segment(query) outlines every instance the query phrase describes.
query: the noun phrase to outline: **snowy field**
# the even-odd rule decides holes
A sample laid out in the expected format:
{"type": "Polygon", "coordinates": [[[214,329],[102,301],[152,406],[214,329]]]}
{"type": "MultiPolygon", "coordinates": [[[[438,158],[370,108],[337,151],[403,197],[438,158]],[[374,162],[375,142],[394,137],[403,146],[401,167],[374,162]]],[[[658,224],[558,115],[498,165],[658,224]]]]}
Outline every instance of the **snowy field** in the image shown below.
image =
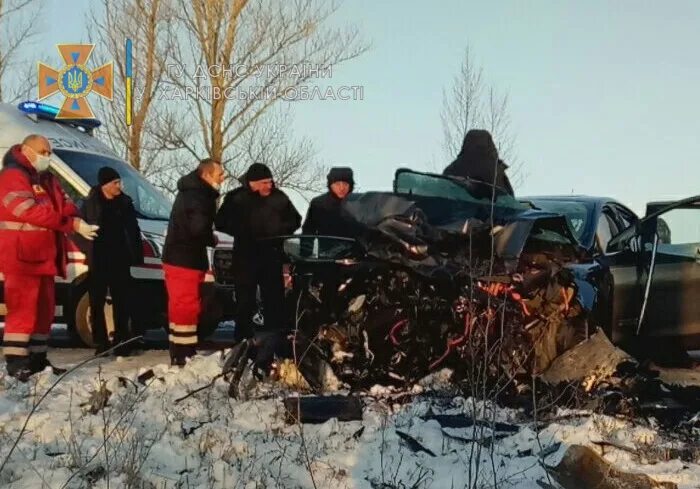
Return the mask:
{"type": "MultiPolygon", "coordinates": [[[[246,378],[247,398],[235,401],[227,396],[227,385],[221,378],[213,386],[176,404],[175,400],[208,383],[220,370],[221,354],[200,355],[182,370],[169,366],[166,351],[152,351],[133,358],[94,361],[65,377],[44,399],[30,418],[15,451],[0,473],[0,487],[9,489],[62,488],[383,488],[540,488],[539,482],[553,484],[543,466],[556,466],[570,444],[590,445],[602,441],[635,448],[662,447],[665,442],[654,429],[603,416],[568,412],[536,432],[534,422],[522,419],[520,412],[507,410],[487,411],[489,420],[517,424],[517,433],[498,433],[497,440],[490,444],[489,427],[443,428],[430,414],[485,414],[483,406],[461,397],[444,396],[440,374],[415,386],[410,396],[401,396],[377,385],[363,400],[363,421],[299,425],[286,423],[282,397],[291,394],[275,383],[257,384],[246,378]],[[96,393],[101,382],[111,394],[104,410],[96,393]],[[155,376],[139,383],[138,375],[152,368],[155,376]]],[[[58,379],[46,371],[27,384],[20,384],[4,376],[4,365],[0,365],[0,463],[4,460],[38,398],[58,379]]],[[[681,488],[700,488],[700,465],[674,460],[649,464],[625,450],[606,447],[605,458],[623,470],[646,473],[657,480],[675,482],[681,488]]],[[[76,364],[90,356],[91,350],[52,350],[51,359],[59,365],[76,364]]]]}

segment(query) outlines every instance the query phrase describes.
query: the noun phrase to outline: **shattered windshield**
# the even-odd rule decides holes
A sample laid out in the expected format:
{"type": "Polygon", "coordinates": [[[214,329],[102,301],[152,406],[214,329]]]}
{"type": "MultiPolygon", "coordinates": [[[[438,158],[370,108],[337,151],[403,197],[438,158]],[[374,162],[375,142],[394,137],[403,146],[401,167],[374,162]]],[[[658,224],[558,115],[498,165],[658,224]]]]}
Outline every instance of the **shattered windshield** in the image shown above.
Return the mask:
{"type": "Polygon", "coordinates": [[[95,154],[57,149],[53,152],[58,156],[91,187],[97,185],[97,173],[102,166],[109,166],[116,170],[120,175],[124,192],[132,198],[136,212],[143,219],[168,220],[172,203],[137,171],[132,167],[117,159],[95,154]]]}
{"type": "Polygon", "coordinates": [[[540,209],[550,212],[564,215],[576,239],[580,241],[587,228],[591,218],[589,210],[585,204],[581,202],[558,200],[549,200],[551,199],[541,200],[533,199],[532,202],[540,209]]]}
{"type": "MultiPolygon", "coordinates": [[[[459,201],[479,205],[490,204],[493,191],[491,186],[485,183],[465,180],[459,183],[455,180],[437,175],[407,171],[401,171],[396,174],[395,185],[396,193],[426,197],[433,197],[459,201]]],[[[510,195],[502,193],[497,193],[493,207],[505,210],[528,210],[527,206],[510,195]]]]}

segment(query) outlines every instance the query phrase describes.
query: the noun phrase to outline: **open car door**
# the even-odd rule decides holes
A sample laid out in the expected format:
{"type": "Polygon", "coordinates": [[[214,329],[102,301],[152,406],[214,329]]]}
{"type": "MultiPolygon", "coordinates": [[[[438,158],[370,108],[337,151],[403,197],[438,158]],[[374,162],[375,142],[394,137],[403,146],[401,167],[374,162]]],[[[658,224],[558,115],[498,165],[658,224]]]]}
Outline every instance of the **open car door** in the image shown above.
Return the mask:
{"type": "Polygon", "coordinates": [[[672,203],[653,203],[648,205],[646,217],[620,234],[611,241],[606,252],[611,278],[613,340],[619,341],[632,335],[650,338],[674,339],[678,344],[690,349],[700,348],[700,195],[672,203]]]}

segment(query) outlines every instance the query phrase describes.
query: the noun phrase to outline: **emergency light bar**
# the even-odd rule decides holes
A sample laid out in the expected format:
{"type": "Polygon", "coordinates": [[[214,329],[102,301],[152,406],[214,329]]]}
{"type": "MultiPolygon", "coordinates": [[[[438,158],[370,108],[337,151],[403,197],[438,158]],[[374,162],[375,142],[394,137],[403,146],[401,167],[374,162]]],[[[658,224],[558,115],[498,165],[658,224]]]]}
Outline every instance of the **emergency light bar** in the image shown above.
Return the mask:
{"type": "Polygon", "coordinates": [[[38,118],[81,127],[87,131],[91,131],[101,125],[101,121],[93,118],[77,119],[57,119],[56,117],[59,112],[59,108],[38,102],[32,101],[25,101],[18,104],[18,109],[24,113],[36,115],[38,118]]]}

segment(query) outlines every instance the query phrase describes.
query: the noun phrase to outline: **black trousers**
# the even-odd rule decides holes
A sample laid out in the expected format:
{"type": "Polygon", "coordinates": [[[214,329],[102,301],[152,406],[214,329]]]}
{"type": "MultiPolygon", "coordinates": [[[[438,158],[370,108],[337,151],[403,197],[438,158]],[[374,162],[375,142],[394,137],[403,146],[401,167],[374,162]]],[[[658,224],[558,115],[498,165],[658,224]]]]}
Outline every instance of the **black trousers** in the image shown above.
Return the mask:
{"type": "Polygon", "coordinates": [[[105,260],[91,264],[89,270],[89,293],[93,334],[93,341],[100,347],[108,346],[110,342],[107,335],[104,308],[108,291],[112,300],[114,332],[114,343],[117,344],[132,337],[130,330],[130,295],[131,285],[130,266],[115,260],[111,262],[105,260]]]}
{"type": "Polygon", "coordinates": [[[254,254],[242,254],[234,251],[234,282],[236,298],[236,311],[235,318],[237,339],[250,338],[254,336],[255,332],[253,317],[258,310],[257,297],[257,289],[260,288],[264,322],[264,326],[257,335],[258,350],[255,362],[262,368],[268,366],[275,354],[281,354],[284,349],[284,339],[289,327],[284,310],[284,294],[283,263],[281,255],[273,250],[259,250],[254,254]]]}

